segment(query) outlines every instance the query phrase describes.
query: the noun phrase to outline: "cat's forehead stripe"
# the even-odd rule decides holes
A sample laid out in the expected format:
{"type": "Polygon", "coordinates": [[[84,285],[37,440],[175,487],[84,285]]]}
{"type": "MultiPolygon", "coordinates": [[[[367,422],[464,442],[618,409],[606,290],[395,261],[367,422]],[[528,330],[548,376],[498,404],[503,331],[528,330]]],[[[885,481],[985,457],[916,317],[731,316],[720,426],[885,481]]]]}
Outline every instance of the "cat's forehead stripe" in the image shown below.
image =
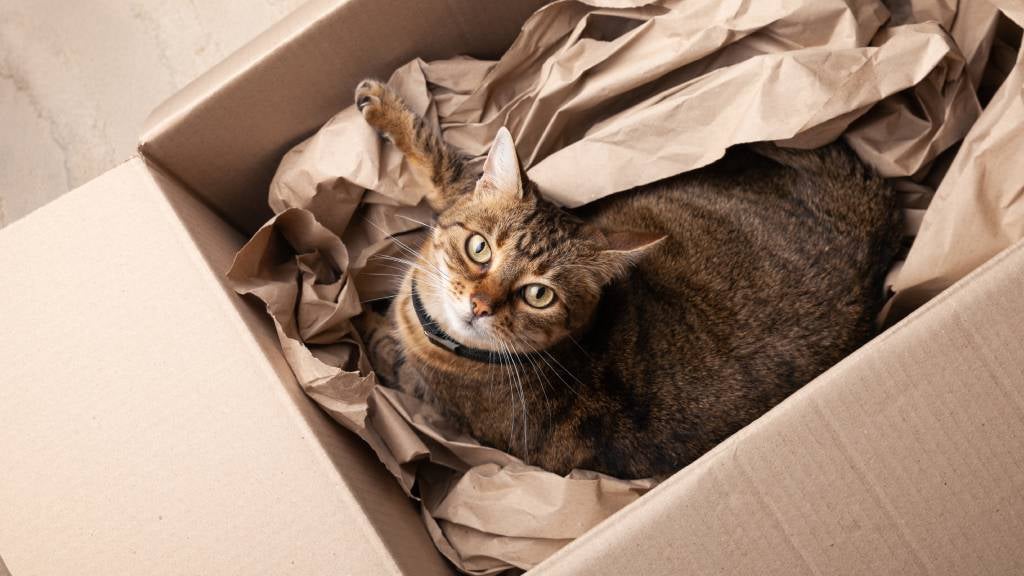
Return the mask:
{"type": "Polygon", "coordinates": [[[495,233],[496,236],[495,240],[497,247],[501,248],[506,244],[512,231],[512,228],[510,224],[505,222],[500,225],[495,233]]]}

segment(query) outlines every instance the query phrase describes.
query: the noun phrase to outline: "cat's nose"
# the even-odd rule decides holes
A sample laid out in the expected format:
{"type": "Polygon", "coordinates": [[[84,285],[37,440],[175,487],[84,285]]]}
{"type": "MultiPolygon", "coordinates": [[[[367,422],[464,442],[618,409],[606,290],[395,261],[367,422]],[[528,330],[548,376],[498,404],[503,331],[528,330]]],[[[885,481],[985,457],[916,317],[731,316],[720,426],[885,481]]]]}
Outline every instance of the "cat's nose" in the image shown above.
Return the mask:
{"type": "Polygon", "coordinates": [[[470,296],[471,305],[474,316],[478,318],[483,317],[490,316],[493,311],[488,298],[480,293],[475,293],[470,296]]]}

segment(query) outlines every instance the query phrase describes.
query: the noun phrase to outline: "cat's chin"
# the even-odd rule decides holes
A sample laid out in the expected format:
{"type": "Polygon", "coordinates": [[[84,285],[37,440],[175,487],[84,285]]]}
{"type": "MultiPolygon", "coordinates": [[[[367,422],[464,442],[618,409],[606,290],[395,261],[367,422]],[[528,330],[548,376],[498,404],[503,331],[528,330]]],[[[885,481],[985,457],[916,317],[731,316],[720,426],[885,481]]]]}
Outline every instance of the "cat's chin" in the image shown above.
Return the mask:
{"type": "Polygon", "coordinates": [[[491,323],[493,322],[493,318],[475,318],[470,314],[460,314],[446,301],[443,306],[444,310],[443,319],[439,321],[440,326],[451,336],[459,342],[464,345],[487,350],[492,349],[494,340],[491,323]]]}

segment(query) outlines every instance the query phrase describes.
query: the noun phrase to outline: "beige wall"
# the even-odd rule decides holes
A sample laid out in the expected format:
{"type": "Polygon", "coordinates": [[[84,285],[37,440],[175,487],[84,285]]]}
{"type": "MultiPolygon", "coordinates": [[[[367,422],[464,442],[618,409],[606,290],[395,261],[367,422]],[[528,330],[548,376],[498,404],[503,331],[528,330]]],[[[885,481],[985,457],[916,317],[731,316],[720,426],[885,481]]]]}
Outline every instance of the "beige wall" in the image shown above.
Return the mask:
{"type": "Polygon", "coordinates": [[[136,139],[145,117],[160,101],[302,3],[295,0],[0,0],[0,227],[126,160],[134,151],[136,139]]]}

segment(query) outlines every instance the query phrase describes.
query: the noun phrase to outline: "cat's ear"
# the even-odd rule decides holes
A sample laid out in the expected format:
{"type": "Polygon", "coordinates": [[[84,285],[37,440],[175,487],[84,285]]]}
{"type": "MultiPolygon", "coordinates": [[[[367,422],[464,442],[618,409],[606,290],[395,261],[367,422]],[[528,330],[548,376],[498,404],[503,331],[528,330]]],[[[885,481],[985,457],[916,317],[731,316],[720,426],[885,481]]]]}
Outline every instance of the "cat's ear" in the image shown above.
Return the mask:
{"type": "Polygon", "coordinates": [[[631,231],[606,231],[601,234],[606,243],[605,248],[598,254],[598,259],[605,269],[605,275],[608,281],[625,275],[630,268],[667,238],[665,234],[631,231]]]}
{"type": "Polygon", "coordinates": [[[508,129],[502,125],[493,142],[484,164],[481,182],[486,183],[488,189],[506,194],[513,194],[519,198],[523,197],[524,189],[520,166],[512,136],[508,129]]]}

